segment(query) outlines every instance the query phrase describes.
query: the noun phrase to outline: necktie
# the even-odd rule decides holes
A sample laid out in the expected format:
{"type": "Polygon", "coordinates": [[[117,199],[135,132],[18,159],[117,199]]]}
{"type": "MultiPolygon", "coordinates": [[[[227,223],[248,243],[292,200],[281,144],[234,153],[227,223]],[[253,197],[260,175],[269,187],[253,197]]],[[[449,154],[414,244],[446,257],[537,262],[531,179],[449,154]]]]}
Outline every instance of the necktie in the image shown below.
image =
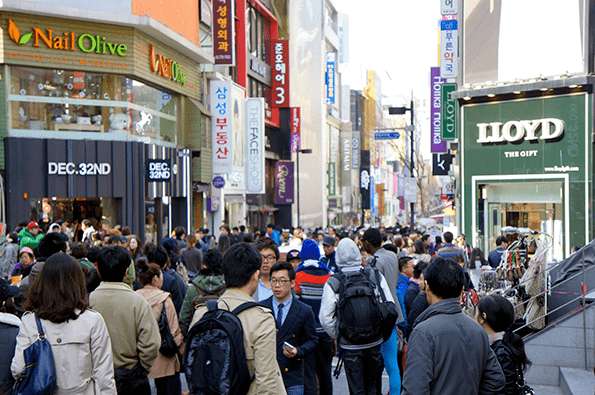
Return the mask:
{"type": "Polygon", "coordinates": [[[279,329],[282,325],[283,315],[283,310],[284,304],[282,303],[280,303],[278,307],[277,322],[277,327],[279,327],[279,329]]]}

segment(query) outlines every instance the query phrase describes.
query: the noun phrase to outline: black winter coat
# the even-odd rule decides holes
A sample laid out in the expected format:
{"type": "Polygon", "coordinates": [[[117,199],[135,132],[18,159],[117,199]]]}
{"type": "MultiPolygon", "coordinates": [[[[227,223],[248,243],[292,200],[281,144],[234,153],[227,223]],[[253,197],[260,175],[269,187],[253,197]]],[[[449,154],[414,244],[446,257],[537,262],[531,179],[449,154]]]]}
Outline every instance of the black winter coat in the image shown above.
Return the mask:
{"type": "Polygon", "coordinates": [[[16,338],[19,332],[19,328],[20,322],[19,318],[11,314],[5,313],[0,313],[0,393],[7,395],[10,395],[15,381],[12,376],[11,369],[11,363],[15,352],[16,338]]]}
{"type": "Polygon", "coordinates": [[[505,346],[501,340],[496,340],[491,346],[496,356],[504,374],[506,381],[505,388],[499,393],[503,395],[518,395],[520,391],[517,387],[516,382],[517,384],[516,362],[510,350],[505,346]]]}

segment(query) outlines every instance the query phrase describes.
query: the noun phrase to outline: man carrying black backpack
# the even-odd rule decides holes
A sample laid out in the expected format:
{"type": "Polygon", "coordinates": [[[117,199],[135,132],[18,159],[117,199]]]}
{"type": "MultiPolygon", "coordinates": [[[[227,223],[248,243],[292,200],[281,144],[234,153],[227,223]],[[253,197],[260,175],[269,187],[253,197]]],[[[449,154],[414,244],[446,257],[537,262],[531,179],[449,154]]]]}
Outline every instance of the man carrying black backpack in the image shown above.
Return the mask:
{"type": "Polygon", "coordinates": [[[223,262],[223,274],[225,278],[227,289],[217,302],[213,301],[207,302],[207,307],[201,307],[196,310],[188,334],[185,353],[186,375],[191,394],[202,393],[216,394],[227,386],[230,394],[286,395],[276,356],[276,326],[274,317],[269,309],[259,305],[251,298],[258,286],[262,256],[252,245],[243,242],[232,245],[226,252],[223,262]],[[244,355],[244,361],[229,360],[229,355],[244,355]],[[228,348],[216,347],[218,341],[223,342],[229,339],[228,348]],[[232,325],[237,316],[242,325],[232,325]],[[213,320],[207,323],[203,319],[213,315],[213,320]],[[217,328],[217,323],[231,323],[217,328]],[[204,331],[199,330],[204,323],[204,331]],[[240,338],[235,338],[239,330],[240,338]],[[227,354],[228,359],[221,363],[227,354]],[[227,313],[235,310],[235,314],[227,313]]]}
{"type": "MultiPolygon", "coordinates": [[[[343,238],[339,243],[336,250],[336,263],[340,271],[329,279],[324,286],[319,317],[322,327],[332,338],[337,339],[342,349],[346,375],[350,393],[357,394],[376,395],[376,382],[381,356],[380,346],[384,340],[381,321],[380,303],[391,304],[394,312],[394,299],[383,275],[377,270],[361,266],[361,256],[359,250],[353,241],[348,238],[343,238]]],[[[397,316],[395,311],[392,325],[397,316]]]]}

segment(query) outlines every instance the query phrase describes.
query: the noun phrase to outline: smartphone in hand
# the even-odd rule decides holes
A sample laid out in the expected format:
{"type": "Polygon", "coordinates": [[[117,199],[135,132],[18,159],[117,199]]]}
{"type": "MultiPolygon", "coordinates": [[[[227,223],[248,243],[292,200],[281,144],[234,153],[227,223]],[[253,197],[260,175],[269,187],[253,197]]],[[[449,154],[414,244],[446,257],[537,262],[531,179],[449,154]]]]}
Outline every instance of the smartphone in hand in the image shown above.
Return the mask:
{"type": "Polygon", "coordinates": [[[284,342],[283,347],[283,348],[288,350],[289,351],[293,350],[294,348],[295,347],[290,344],[286,342],[284,342]]]}

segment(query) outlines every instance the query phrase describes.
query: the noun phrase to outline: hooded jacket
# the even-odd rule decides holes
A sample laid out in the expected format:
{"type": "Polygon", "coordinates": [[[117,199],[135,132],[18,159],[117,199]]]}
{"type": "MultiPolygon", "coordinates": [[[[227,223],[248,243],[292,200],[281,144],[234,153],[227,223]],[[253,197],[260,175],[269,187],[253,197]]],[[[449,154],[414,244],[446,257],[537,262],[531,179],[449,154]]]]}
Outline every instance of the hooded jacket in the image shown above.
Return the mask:
{"type": "Polygon", "coordinates": [[[195,297],[209,294],[221,296],[225,290],[226,286],[223,275],[209,275],[199,274],[192,282],[192,286],[189,287],[184,298],[179,318],[179,324],[183,334],[187,335],[189,329],[189,325],[192,320],[194,312],[193,301],[195,297]]]}
{"type": "Polygon", "coordinates": [[[488,336],[480,325],[462,312],[458,298],[451,298],[436,302],[419,315],[414,324],[407,347],[407,362],[403,380],[403,394],[499,394],[505,383],[504,375],[496,357],[489,344],[488,336]]]}
{"type": "MultiPolygon", "coordinates": [[[[333,287],[334,277],[331,277],[324,286],[320,311],[319,315],[319,319],[323,329],[334,339],[338,339],[338,328],[339,322],[337,318],[337,310],[339,302],[338,286],[336,293],[333,287]]],[[[352,273],[363,270],[375,283],[372,268],[365,268],[361,266],[361,255],[359,249],[352,240],[348,238],[344,238],[339,243],[336,250],[336,262],[339,269],[343,274],[347,276],[352,273]]],[[[338,340],[342,348],[352,350],[367,349],[379,345],[383,342],[382,338],[370,344],[358,345],[351,344],[348,340],[342,337],[338,340]]],[[[384,292],[387,302],[395,303],[391,292],[383,275],[379,272],[380,278],[380,285],[384,292]]],[[[378,290],[376,289],[377,297],[380,297],[378,290]]]]}

